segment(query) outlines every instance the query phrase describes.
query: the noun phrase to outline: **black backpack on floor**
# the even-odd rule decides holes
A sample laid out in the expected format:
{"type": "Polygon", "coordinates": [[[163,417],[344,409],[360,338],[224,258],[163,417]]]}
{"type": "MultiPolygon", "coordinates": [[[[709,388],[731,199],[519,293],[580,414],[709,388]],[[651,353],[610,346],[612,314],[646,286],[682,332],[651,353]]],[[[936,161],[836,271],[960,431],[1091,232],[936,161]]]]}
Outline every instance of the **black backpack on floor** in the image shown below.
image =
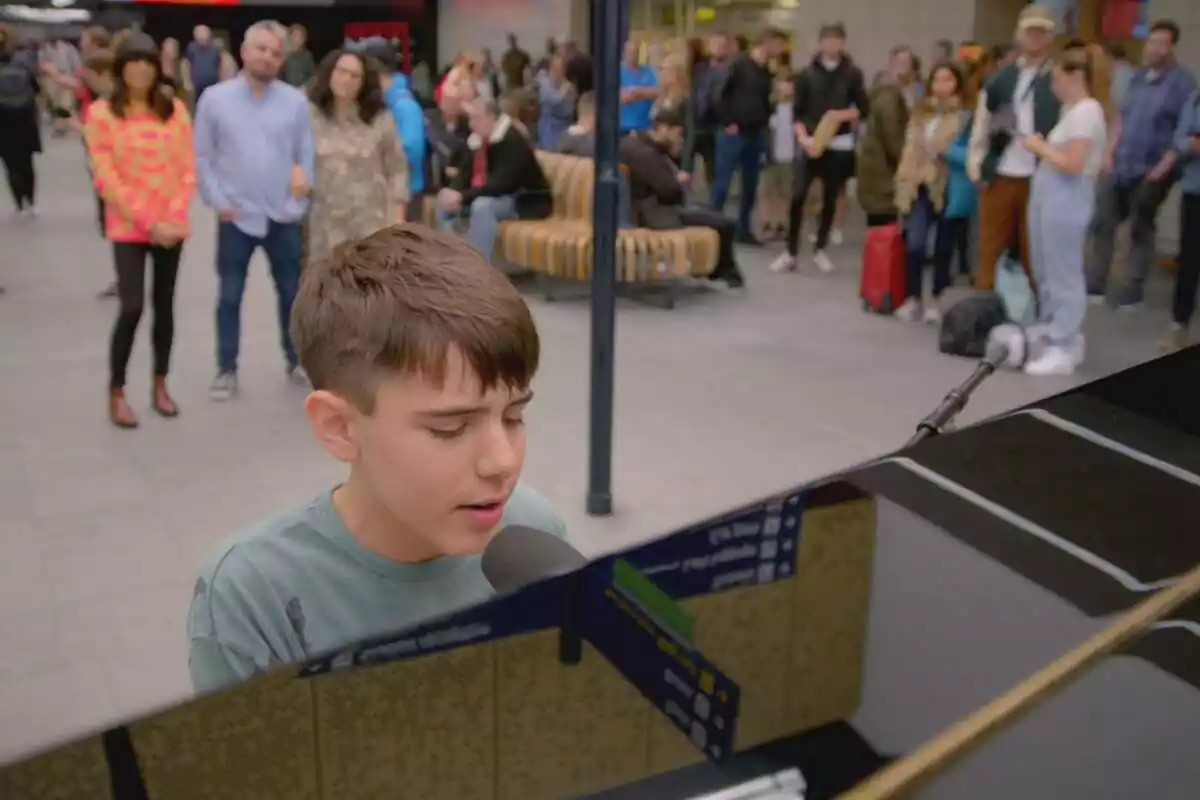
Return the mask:
{"type": "Polygon", "coordinates": [[[941,352],[952,355],[974,358],[981,358],[985,355],[988,337],[992,329],[1007,322],[1005,307],[999,296],[992,291],[971,296],[957,302],[946,311],[943,317],[940,331],[939,346],[941,352]]]}

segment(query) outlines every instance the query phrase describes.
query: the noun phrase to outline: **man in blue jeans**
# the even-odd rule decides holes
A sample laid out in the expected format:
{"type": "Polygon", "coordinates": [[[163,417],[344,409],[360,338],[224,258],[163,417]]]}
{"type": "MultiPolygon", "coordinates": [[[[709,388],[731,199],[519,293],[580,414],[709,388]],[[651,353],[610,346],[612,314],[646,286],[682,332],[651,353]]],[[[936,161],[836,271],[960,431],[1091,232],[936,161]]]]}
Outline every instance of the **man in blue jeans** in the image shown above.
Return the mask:
{"type": "Polygon", "coordinates": [[[759,245],[758,239],[753,235],[751,221],[766,144],[766,136],[773,110],[771,100],[773,77],[768,63],[782,54],[786,44],[786,36],[777,29],[767,29],[758,45],[740,54],[730,62],[723,80],[715,88],[714,106],[721,130],[716,137],[716,179],[712,188],[711,203],[716,210],[723,211],[734,172],[740,169],[742,178],[736,239],[743,244],[759,245]]]}
{"type": "Polygon", "coordinates": [[[240,338],[240,310],[250,259],[260,245],[267,253],[277,294],[281,341],[288,378],[299,385],[308,385],[288,334],[291,310],[298,288],[302,249],[300,222],[307,210],[314,165],[313,143],[307,99],[299,90],[277,79],[283,59],[286,29],[275,21],[255,23],[247,32],[241,51],[244,68],[238,77],[209,88],[198,107],[195,124],[195,148],[199,191],[205,203],[217,211],[220,217],[217,251],[219,297],[216,312],[217,350],[217,374],[209,388],[210,397],[218,402],[230,399],[238,392],[237,361],[240,338]]]}

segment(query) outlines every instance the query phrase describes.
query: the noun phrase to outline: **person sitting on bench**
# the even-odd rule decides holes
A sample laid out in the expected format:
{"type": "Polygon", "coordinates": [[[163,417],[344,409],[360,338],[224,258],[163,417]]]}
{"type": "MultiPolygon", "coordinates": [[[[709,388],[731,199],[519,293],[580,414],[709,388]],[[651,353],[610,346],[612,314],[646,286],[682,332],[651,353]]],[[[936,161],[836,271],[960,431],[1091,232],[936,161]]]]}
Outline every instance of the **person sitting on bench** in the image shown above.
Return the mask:
{"type": "Polygon", "coordinates": [[[437,195],[437,225],[440,230],[452,230],[456,220],[464,216],[468,219],[467,240],[487,258],[491,258],[500,222],[511,219],[540,219],[550,216],[552,209],[552,198],[547,181],[529,141],[518,129],[511,117],[500,112],[495,100],[479,98],[465,105],[471,131],[468,146],[460,155],[450,185],[437,195]]]}
{"type": "Polygon", "coordinates": [[[594,154],[595,142],[595,101],[593,92],[586,92],[578,98],[577,107],[577,121],[567,129],[566,133],[559,139],[555,146],[556,151],[562,154],[592,158],[594,154]]]}
{"type": "Polygon", "coordinates": [[[709,276],[711,280],[724,280],[730,287],[739,288],[745,284],[734,257],[733,247],[736,225],[734,220],[717,210],[687,206],[678,155],[684,139],[685,121],[682,108],[675,107],[660,110],[653,119],[651,130],[635,131],[620,141],[619,161],[629,169],[630,198],[634,225],[654,229],[674,229],[691,226],[712,228],[719,234],[720,243],[717,267],[709,276]]]}

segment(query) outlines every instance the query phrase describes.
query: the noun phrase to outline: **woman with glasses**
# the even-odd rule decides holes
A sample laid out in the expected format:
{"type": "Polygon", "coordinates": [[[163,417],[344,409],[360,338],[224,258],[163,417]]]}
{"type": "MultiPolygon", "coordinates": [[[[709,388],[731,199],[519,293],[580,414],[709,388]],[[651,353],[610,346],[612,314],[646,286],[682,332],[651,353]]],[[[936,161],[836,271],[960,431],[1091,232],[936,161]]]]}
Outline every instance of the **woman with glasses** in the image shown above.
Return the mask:
{"type": "Polygon", "coordinates": [[[337,50],[322,61],[309,94],[315,155],[315,176],[307,227],[307,257],[323,258],[345,240],[363,237],[404,220],[408,194],[408,167],[394,121],[384,102],[380,73],[375,61],[351,51],[337,50]]]}

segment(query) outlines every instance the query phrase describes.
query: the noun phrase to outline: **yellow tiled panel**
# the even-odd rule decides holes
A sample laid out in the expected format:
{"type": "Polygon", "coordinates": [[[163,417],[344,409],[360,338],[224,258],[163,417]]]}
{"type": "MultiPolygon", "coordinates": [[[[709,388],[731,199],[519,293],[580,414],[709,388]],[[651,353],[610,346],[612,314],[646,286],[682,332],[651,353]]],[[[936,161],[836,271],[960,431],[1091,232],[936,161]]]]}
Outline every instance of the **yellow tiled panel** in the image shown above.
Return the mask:
{"type": "Polygon", "coordinates": [[[863,499],[806,511],[803,517],[793,590],[791,651],[784,703],[789,727],[798,732],[854,715],[860,700],[876,524],[874,499],[863,499]]]}
{"type": "Polygon", "coordinates": [[[314,680],[319,753],[323,800],[425,800],[493,797],[496,776],[495,701],[495,644],[487,642],[396,663],[331,673],[314,680]]]}
{"type": "Polygon", "coordinates": [[[585,641],[581,663],[568,666],[558,660],[558,631],[546,631],[504,640],[498,643],[498,800],[533,800],[581,796],[645,777],[649,720],[658,713],[598,651],[585,641]]]}
{"type": "MultiPolygon", "coordinates": [[[[736,749],[740,751],[788,734],[791,730],[783,701],[787,690],[789,657],[793,627],[789,623],[793,610],[793,578],[765,585],[744,587],[682,600],[681,605],[695,620],[694,635],[697,648],[740,687],[741,695],[735,742],[736,749]]],[[[651,765],[656,772],[700,761],[701,753],[660,714],[651,728],[651,765]]]]}
{"type": "Polygon", "coordinates": [[[100,735],[61,747],[50,752],[4,768],[0,768],[0,798],[7,800],[111,800],[112,795],[109,783],[109,773],[100,735]]]}
{"type": "Polygon", "coordinates": [[[285,673],[259,678],[131,724],[130,732],[150,797],[156,800],[312,800],[317,799],[312,683],[285,673]]]}

